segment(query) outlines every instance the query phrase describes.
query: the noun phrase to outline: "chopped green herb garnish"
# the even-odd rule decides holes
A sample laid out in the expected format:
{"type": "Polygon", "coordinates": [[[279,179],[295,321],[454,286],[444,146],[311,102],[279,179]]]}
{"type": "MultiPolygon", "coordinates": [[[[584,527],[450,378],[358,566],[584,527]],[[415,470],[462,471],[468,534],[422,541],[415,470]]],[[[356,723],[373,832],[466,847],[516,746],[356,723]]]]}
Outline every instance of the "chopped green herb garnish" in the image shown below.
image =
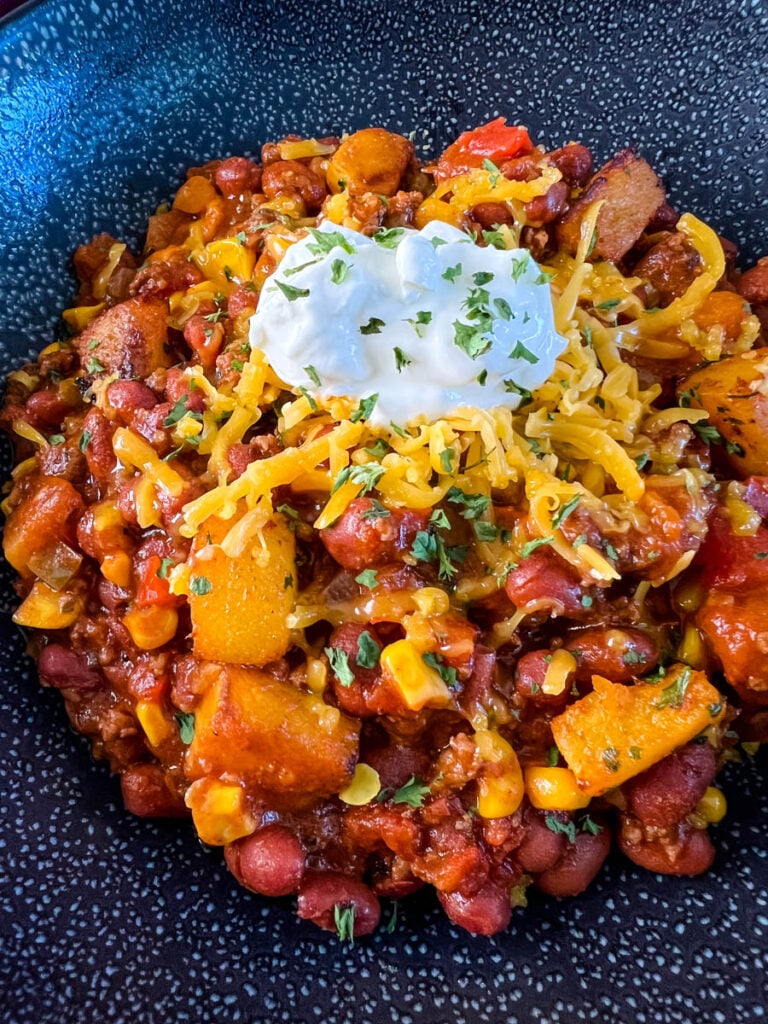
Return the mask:
{"type": "Polygon", "coordinates": [[[522,342],[518,342],[510,352],[508,358],[513,359],[522,359],[532,365],[533,365],[539,362],[539,358],[525,346],[522,342]]]}
{"type": "Polygon", "coordinates": [[[478,541],[488,543],[496,540],[499,535],[499,530],[494,524],[484,521],[476,521],[473,522],[473,530],[478,541]]]}
{"type": "Polygon", "coordinates": [[[363,325],[361,325],[359,329],[361,334],[366,335],[381,334],[381,328],[385,326],[385,322],[379,318],[371,317],[367,323],[363,325]]]}
{"type": "Polygon", "coordinates": [[[163,558],[156,572],[156,577],[163,579],[167,579],[169,569],[174,563],[172,558],[163,558]]]}
{"type": "Polygon", "coordinates": [[[342,686],[349,687],[354,683],[355,677],[349,665],[349,661],[347,653],[340,648],[330,647],[325,647],[324,652],[328,658],[332,670],[342,686]]]}
{"type": "Polygon", "coordinates": [[[558,529],[569,515],[573,512],[580,502],[582,496],[576,495],[565,504],[561,506],[555,515],[552,519],[552,529],[558,529]]]}
{"type": "Polygon", "coordinates": [[[283,282],[276,278],[273,278],[275,284],[288,300],[292,302],[300,298],[309,296],[310,292],[309,288],[300,288],[294,287],[283,282]]]}
{"type": "Polygon", "coordinates": [[[333,260],[331,267],[331,282],[337,285],[342,284],[347,277],[351,269],[351,265],[339,258],[333,260]]]}
{"type": "Polygon", "coordinates": [[[554,538],[550,536],[551,537],[540,538],[536,538],[526,543],[521,550],[521,559],[525,560],[536,550],[540,547],[554,543],[554,538]]]}
{"type": "Polygon", "coordinates": [[[340,248],[348,254],[353,254],[357,251],[354,245],[348,241],[344,234],[338,231],[322,231],[310,227],[309,232],[315,240],[307,245],[307,249],[314,255],[324,255],[330,252],[335,248],[340,248]]]}
{"type": "Polygon", "coordinates": [[[489,507],[491,503],[491,499],[485,495],[468,493],[462,491],[455,486],[450,488],[446,494],[447,500],[462,507],[460,513],[463,518],[471,520],[479,518],[489,507]]]}
{"type": "Polygon", "coordinates": [[[688,686],[691,680],[692,670],[687,666],[677,677],[673,682],[662,690],[659,699],[655,704],[656,708],[660,709],[668,707],[674,708],[678,708],[682,706],[688,686]]]}
{"type": "Polygon", "coordinates": [[[394,228],[382,228],[373,235],[373,240],[382,247],[388,249],[396,249],[405,234],[405,229],[400,227],[394,228]]]}
{"type": "Polygon", "coordinates": [[[350,418],[351,422],[356,422],[369,419],[378,400],[378,392],[361,400],[357,408],[351,413],[350,418]]]}
{"type": "Polygon", "coordinates": [[[89,430],[85,429],[82,432],[78,445],[80,451],[84,453],[91,443],[93,435],[89,430]]]}
{"type": "Polygon", "coordinates": [[[453,283],[462,273],[462,264],[458,262],[455,266],[446,268],[441,275],[443,279],[453,283]]]}
{"type": "Polygon", "coordinates": [[[393,350],[395,358],[396,368],[398,372],[402,372],[403,368],[412,364],[412,360],[400,347],[395,346],[393,350]]]}
{"type": "Polygon", "coordinates": [[[615,773],[619,771],[618,751],[613,747],[608,747],[603,751],[602,756],[603,763],[610,772],[615,773]]]}
{"type": "Polygon", "coordinates": [[[371,589],[378,584],[377,575],[377,571],[372,569],[367,569],[362,571],[359,575],[355,577],[355,582],[369,589],[371,589]]]}
{"type": "Polygon", "coordinates": [[[429,786],[425,785],[417,776],[411,776],[411,778],[392,795],[392,803],[403,803],[416,808],[422,807],[426,796],[430,793],[429,786]]]}
{"type": "Polygon", "coordinates": [[[361,520],[369,520],[387,518],[391,515],[390,511],[376,499],[371,499],[371,505],[360,517],[361,520]]]}
{"type": "Polygon", "coordinates": [[[181,742],[187,745],[191,744],[195,735],[195,718],[194,714],[182,712],[177,712],[174,716],[178,729],[181,742]]]}
{"type": "Polygon", "coordinates": [[[451,473],[456,454],[453,448],[445,448],[440,454],[441,471],[446,474],[451,473]]]}
{"type": "Polygon", "coordinates": [[[210,594],[213,588],[210,580],[203,576],[194,576],[190,578],[190,592],[196,596],[204,596],[210,594]]]}
{"type": "Polygon", "coordinates": [[[557,835],[561,834],[565,835],[570,843],[575,843],[576,839],[576,827],[573,821],[563,822],[551,814],[545,816],[545,824],[550,831],[557,835]]]}
{"type": "Polygon", "coordinates": [[[354,945],[355,904],[343,907],[339,904],[334,904],[334,922],[339,940],[354,945]]]}
{"type": "Polygon", "coordinates": [[[374,668],[378,662],[381,651],[381,647],[376,641],[370,633],[366,630],[359,635],[358,640],[358,644],[356,658],[356,662],[360,667],[370,669],[374,668]]]}
{"type": "Polygon", "coordinates": [[[49,445],[54,446],[58,446],[65,443],[66,439],[64,435],[60,434],[53,434],[48,437],[48,441],[49,445]]]}
{"type": "Polygon", "coordinates": [[[304,367],[304,371],[307,375],[312,383],[317,387],[321,387],[321,380],[317,371],[314,366],[310,364],[304,367]]]}
{"type": "Polygon", "coordinates": [[[423,661],[431,668],[439,674],[441,678],[451,689],[455,689],[458,685],[456,669],[447,665],[444,660],[440,655],[433,652],[429,652],[421,656],[423,661]]]}
{"type": "Polygon", "coordinates": [[[380,478],[386,472],[386,468],[376,463],[370,463],[363,465],[346,466],[338,475],[332,489],[331,494],[335,493],[344,483],[349,482],[363,485],[363,495],[373,489],[380,478]]]}

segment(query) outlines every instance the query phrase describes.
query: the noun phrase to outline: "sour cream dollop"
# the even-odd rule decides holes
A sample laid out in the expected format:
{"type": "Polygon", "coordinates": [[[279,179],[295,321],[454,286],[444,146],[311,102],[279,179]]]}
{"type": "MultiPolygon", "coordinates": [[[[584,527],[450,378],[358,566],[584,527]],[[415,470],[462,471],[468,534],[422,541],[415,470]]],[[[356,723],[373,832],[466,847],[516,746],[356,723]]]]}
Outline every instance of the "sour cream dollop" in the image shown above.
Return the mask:
{"type": "Polygon", "coordinates": [[[516,407],[547,380],[567,342],[555,329],[549,281],[526,249],[479,248],[463,231],[436,221],[421,230],[391,228],[370,238],[326,221],[288,249],[276,272],[266,282],[250,326],[250,345],[263,351],[281,380],[319,399],[346,396],[360,401],[377,395],[374,406],[366,402],[366,418],[374,425],[433,420],[468,407],[516,407]]]}

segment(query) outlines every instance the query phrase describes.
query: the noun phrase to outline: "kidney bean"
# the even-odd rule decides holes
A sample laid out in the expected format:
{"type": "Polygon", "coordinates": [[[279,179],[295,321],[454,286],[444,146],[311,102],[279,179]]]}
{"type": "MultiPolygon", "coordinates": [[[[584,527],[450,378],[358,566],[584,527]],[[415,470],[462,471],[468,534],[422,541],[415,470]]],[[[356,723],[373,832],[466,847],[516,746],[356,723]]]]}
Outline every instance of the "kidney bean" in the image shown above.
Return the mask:
{"type": "Polygon", "coordinates": [[[304,872],[305,854],[300,841],[294,833],[282,825],[270,825],[225,847],[224,853],[227,866],[240,883],[250,890],[271,897],[285,896],[297,892],[304,872]]]}
{"type": "Polygon", "coordinates": [[[568,194],[568,185],[563,181],[558,181],[551,185],[547,192],[543,195],[537,197],[525,203],[525,213],[528,224],[534,227],[539,227],[552,222],[562,215],[567,206],[568,194]]]}
{"type": "Polygon", "coordinates": [[[73,411],[73,405],[61,397],[56,389],[45,389],[32,394],[26,402],[24,418],[34,426],[44,431],[49,428],[58,427],[64,418],[73,411]]]}
{"type": "Polygon", "coordinates": [[[377,771],[382,788],[397,789],[404,785],[412,777],[424,778],[430,767],[430,759],[429,754],[415,747],[407,746],[400,742],[388,740],[384,744],[368,747],[361,759],[377,771]]]}
{"type": "Polygon", "coordinates": [[[232,321],[246,311],[250,314],[254,312],[256,308],[258,300],[258,296],[256,292],[243,286],[238,285],[232,292],[228,299],[227,308],[228,315],[232,321]]]}
{"type": "Polygon", "coordinates": [[[117,460],[112,447],[113,425],[99,409],[94,408],[89,411],[83,422],[83,437],[88,439],[85,448],[85,455],[89,470],[97,480],[106,481],[116,466],[117,460]]]}
{"type": "Polygon", "coordinates": [[[679,219],[679,213],[665,200],[656,211],[646,230],[650,234],[662,231],[673,231],[675,228],[679,219]]]}
{"type": "Polygon", "coordinates": [[[107,390],[107,396],[109,403],[116,412],[120,421],[126,426],[130,424],[134,412],[138,409],[150,409],[158,404],[158,399],[154,392],[147,385],[137,381],[123,380],[116,380],[111,383],[107,390]]]}
{"type": "Polygon", "coordinates": [[[345,623],[332,632],[328,647],[343,651],[354,676],[353,682],[346,686],[333,671],[330,677],[336,701],[341,709],[359,717],[395,713],[403,709],[402,697],[383,679],[379,662],[372,668],[361,667],[357,661],[360,639],[365,632],[381,649],[383,644],[374,627],[351,623],[345,623]]]}
{"type": "Polygon", "coordinates": [[[214,176],[215,183],[219,190],[225,197],[233,198],[247,191],[258,192],[260,188],[262,175],[261,168],[254,162],[244,157],[234,156],[223,161],[216,170],[214,176]]]}
{"type": "Polygon", "coordinates": [[[585,613],[581,603],[582,589],[580,581],[574,570],[555,554],[538,548],[507,576],[505,587],[508,598],[518,607],[529,613],[536,611],[550,611],[555,615],[579,616],[585,613]]]}
{"type": "Polygon", "coordinates": [[[132,417],[131,424],[132,428],[157,450],[161,456],[168,454],[172,447],[170,430],[162,425],[173,409],[171,403],[164,402],[156,405],[150,409],[137,409],[132,417]]]}
{"type": "Polygon", "coordinates": [[[218,355],[224,342],[225,334],[223,325],[219,322],[213,322],[206,320],[205,315],[195,314],[185,324],[183,333],[184,339],[192,350],[196,354],[205,370],[209,372],[214,366],[218,355]]]}
{"type": "Polygon", "coordinates": [[[511,906],[508,893],[498,885],[488,882],[478,891],[470,896],[464,896],[460,892],[438,893],[438,898],[448,917],[455,923],[472,934],[490,936],[506,929],[511,919],[511,906]]]}
{"type": "Polygon", "coordinates": [[[571,143],[547,154],[547,160],[561,172],[563,179],[569,186],[579,188],[583,187],[592,175],[593,164],[591,152],[587,147],[577,143],[571,143]]]}
{"type": "Polygon", "coordinates": [[[584,891],[595,877],[609,853],[611,842],[611,833],[605,826],[597,836],[587,832],[578,832],[574,843],[567,842],[564,854],[554,865],[537,876],[535,880],[536,886],[547,894],[558,897],[568,897],[577,895],[584,891]]]}
{"type": "Polygon", "coordinates": [[[657,763],[649,769],[625,783],[623,790],[629,808],[644,825],[662,827],[672,827],[693,811],[716,775],[716,760],[714,752],[709,744],[689,743],[657,763]]]}
{"type": "Polygon", "coordinates": [[[90,666],[85,656],[63,645],[53,643],[43,648],[38,659],[38,671],[42,684],[60,689],[89,690],[101,686],[102,680],[98,671],[90,666]]]}
{"type": "Polygon", "coordinates": [[[755,266],[742,274],[737,283],[737,290],[749,303],[757,305],[768,303],[768,257],[762,257],[755,266]]]}
{"type": "Polygon", "coordinates": [[[140,817],[186,817],[188,812],[181,798],[168,789],[161,765],[150,763],[139,763],[127,767],[121,776],[121,788],[124,805],[128,811],[140,817]]]}
{"type": "Polygon", "coordinates": [[[377,927],[380,917],[380,905],[378,899],[368,886],[358,880],[333,871],[310,871],[305,873],[298,895],[298,916],[303,919],[310,920],[323,929],[335,932],[337,930],[334,915],[334,908],[354,908],[353,934],[355,938],[371,933],[377,927]]]}
{"type": "Polygon", "coordinates": [[[547,648],[529,652],[521,657],[517,664],[515,675],[515,689],[526,701],[530,701],[534,706],[552,711],[557,711],[564,708],[569,698],[570,686],[567,682],[561,694],[549,694],[544,692],[542,687],[552,654],[547,648]]]}
{"type": "Polygon", "coordinates": [[[326,186],[324,181],[304,164],[294,160],[278,160],[264,169],[262,177],[262,188],[268,199],[274,199],[285,193],[299,195],[307,208],[308,213],[317,213],[326,195],[326,186]]]}
{"type": "Polygon", "coordinates": [[[685,821],[678,824],[671,837],[651,839],[636,838],[632,821],[625,819],[618,836],[618,844],[623,853],[636,864],[644,869],[662,874],[677,875],[696,875],[707,871],[713,863],[715,850],[706,830],[695,829],[685,821]]]}
{"type": "Polygon", "coordinates": [[[247,444],[237,443],[228,449],[226,456],[233,471],[232,479],[238,478],[250,464],[261,459],[267,458],[278,453],[281,449],[274,434],[264,434],[251,439],[247,444]]]}
{"type": "Polygon", "coordinates": [[[511,180],[527,182],[539,177],[541,172],[540,164],[541,162],[541,156],[533,153],[508,160],[500,164],[499,169],[504,177],[511,180]]]}
{"type": "Polygon", "coordinates": [[[563,812],[543,812],[527,805],[523,817],[524,837],[514,853],[514,859],[523,871],[535,874],[547,871],[560,861],[564,854],[568,839],[565,834],[552,831],[546,824],[546,818],[553,818],[564,825],[570,820],[570,816],[563,812]]]}
{"type": "Polygon", "coordinates": [[[659,650],[656,641],[648,634],[641,630],[629,628],[593,627],[576,632],[567,639],[565,647],[575,656],[577,662],[576,679],[581,682],[590,682],[593,674],[598,674],[616,682],[625,682],[650,671],[658,664],[659,650]]]}
{"type": "Polygon", "coordinates": [[[397,560],[413,543],[418,532],[426,528],[429,516],[428,511],[390,508],[388,517],[367,518],[374,508],[370,498],[356,498],[333,525],[320,531],[321,540],[332,557],[345,569],[358,571],[367,567],[373,567],[397,560]]]}
{"type": "Polygon", "coordinates": [[[389,200],[385,217],[385,226],[389,228],[396,227],[408,227],[413,226],[416,210],[423,200],[423,194],[418,191],[397,191],[389,200]]]}
{"type": "Polygon", "coordinates": [[[170,368],[167,373],[165,387],[165,396],[169,402],[175,404],[184,398],[187,411],[201,413],[206,409],[204,394],[200,390],[192,387],[189,379],[180,368],[170,368]]]}
{"type": "Polygon", "coordinates": [[[510,225],[514,223],[514,217],[506,205],[502,203],[488,202],[484,202],[476,205],[469,211],[471,218],[479,224],[485,230],[491,229],[497,225],[510,225]]]}

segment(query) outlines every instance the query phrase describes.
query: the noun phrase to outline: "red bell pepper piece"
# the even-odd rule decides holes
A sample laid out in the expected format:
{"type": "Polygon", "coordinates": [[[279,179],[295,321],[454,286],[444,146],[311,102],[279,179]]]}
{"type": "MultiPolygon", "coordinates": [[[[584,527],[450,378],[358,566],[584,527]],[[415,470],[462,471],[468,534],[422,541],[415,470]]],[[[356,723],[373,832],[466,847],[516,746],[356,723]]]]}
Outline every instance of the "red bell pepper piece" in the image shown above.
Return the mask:
{"type": "Polygon", "coordinates": [[[140,607],[159,606],[178,606],[182,601],[181,597],[171,594],[167,577],[168,566],[157,554],[152,554],[147,557],[138,559],[134,564],[134,569],[137,583],[136,590],[135,604],[140,607]]]}
{"type": "Polygon", "coordinates": [[[534,148],[527,130],[524,126],[507,126],[505,117],[501,117],[460,135],[456,142],[449,146],[439,159],[434,173],[437,182],[483,166],[483,161],[488,160],[497,165],[502,162],[528,153],[534,148]]]}

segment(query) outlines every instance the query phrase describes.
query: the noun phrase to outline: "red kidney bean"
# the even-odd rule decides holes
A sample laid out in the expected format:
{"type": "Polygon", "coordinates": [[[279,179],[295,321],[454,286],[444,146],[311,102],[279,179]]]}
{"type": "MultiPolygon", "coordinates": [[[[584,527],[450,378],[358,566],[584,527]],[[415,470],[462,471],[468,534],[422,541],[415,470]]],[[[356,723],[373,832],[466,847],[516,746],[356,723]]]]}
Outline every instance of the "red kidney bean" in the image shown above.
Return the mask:
{"type": "Polygon", "coordinates": [[[109,611],[114,611],[128,603],[131,596],[130,592],[102,578],[98,584],[98,594],[99,600],[109,611]]]}
{"type": "Polygon", "coordinates": [[[514,216],[504,203],[487,202],[475,205],[469,212],[471,218],[479,224],[482,228],[487,230],[492,228],[497,225],[511,225],[514,221],[514,216]]]}
{"type": "Polygon", "coordinates": [[[515,689],[524,699],[531,702],[534,706],[554,711],[564,708],[569,698],[570,692],[570,686],[567,681],[562,693],[556,694],[548,694],[543,691],[542,686],[553,653],[547,648],[529,652],[521,657],[517,664],[515,675],[515,689]]]}
{"type": "Polygon", "coordinates": [[[358,659],[360,639],[365,633],[381,649],[384,645],[375,628],[354,623],[345,623],[332,632],[328,647],[343,651],[355,679],[346,686],[332,670],[330,676],[336,701],[341,709],[359,717],[395,713],[403,708],[402,697],[383,680],[379,661],[371,668],[359,666],[358,659]]]}
{"type": "Polygon", "coordinates": [[[563,176],[563,180],[570,186],[579,188],[583,187],[592,175],[593,163],[591,153],[587,147],[577,143],[572,143],[553,151],[547,155],[547,160],[559,170],[563,176]]]}
{"type": "Polygon", "coordinates": [[[61,689],[87,690],[99,687],[103,682],[97,670],[90,666],[84,655],[62,645],[53,643],[43,648],[38,659],[38,670],[42,684],[61,689]]]}
{"type": "Polygon", "coordinates": [[[658,664],[659,650],[656,641],[648,634],[641,630],[630,628],[594,627],[572,633],[565,645],[577,660],[576,680],[590,682],[593,674],[598,674],[616,682],[625,682],[650,671],[658,664]]]}
{"type": "Polygon", "coordinates": [[[768,257],[762,257],[755,266],[742,274],[737,283],[737,290],[749,303],[758,305],[768,303],[768,257]]]}
{"type": "Polygon", "coordinates": [[[55,389],[45,389],[32,394],[26,402],[24,418],[34,426],[44,431],[49,428],[58,427],[64,418],[74,410],[71,403],[64,400],[55,389]]]}
{"type": "Polygon", "coordinates": [[[232,479],[238,478],[247,468],[253,462],[270,457],[278,453],[280,449],[277,439],[274,434],[263,434],[251,439],[247,444],[237,443],[231,446],[227,451],[226,457],[233,471],[232,479]]]}
{"type": "Polygon", "coordinates": [[[258,296],[256,292],[245,287],[238,285],[233,291],[229,297],[227,305],[228,316],[233,320],[241,314],[246,311],[250,314],[254,312],[256,308],[258,300],[258,296]]]}
{"type": "Polygon", "coordinates": [[[398,742],[389,740],[383,744],[365,748],[365,755],[361,758],[377,772],[383,788],[398,789],[413,777],[425,778],[430,766],[430,758],[429,754],[417,748],[398,742]]]}
{"type": "Polygon", "coordinates": [[[294,833],[282,825],[270,825],[225,847],[224,853],[227,866],[240,883],[252,891],[271,897],[285,896],[297,892],[304,872],[305,854],[300,841],[294,833]]]}
{"type": "Polygon", "coordinates": [[[528,806],[524,812],[523,825],[525,831],[522,841],[514,852],[514,859],[523,871],[536,874],[548,871],[564,856],[567,840],[566,834],[555,832],[547,826],[545,819],[550,818],[567,825],[571,817],[563,812],[544,812],[528,806]]]}
{"type": "Polygon", "coordinates": [[[233,198],[247,191],[258,192],[261,184],[262,169],[254,162],[246,158],[235,156],[224,160],[215,171],[214,177],[215,183],[221,193],[228,198],[233,198]]]}
{"type": "Polygon", "coordinates": [[[534,227],[540,227],[557,219],[566,210],[568,197],[568,185],[563,181],[558,181],[551,185],[547,192],[543,195],[536,197],[525,204],[525,213],[528,224],[534,227]]]}
{"type": "Polygon", "coordinates": [[[690,743],[671,754],[646,771],[625,783],[622,788],[630,811],[646,825],[660,827],[671,827],[693,811],[716,775],[716,760],[714,752],[708,743],[699,744],[690,743]]]}
{"type": "Polygon", "coordinates": [[[426,528],[429,516],[427,511],[391,508],[388,516],[368,518],[374,507],[370,498],[358,498],[353,501],[333,525],[320,531],[320,537],[329,553],[343,568],[356,571],[398,560],[404,551],[411,547],[418,532],[426,528]]]}
{"type": "Polygon", "coordinates": [[[165,387],[165,394],[168,401],[175,404],[184,398],[186,409],[192,412],[202,413],[206,407],[203,393],[198,389],[192,387],[189,379],[180,368],[170,368],[167,373],[165,387]]]}
{"type": "Polygon", "coordinates": [[[650,234],[662,231],[673,231],[675,228],[679,219],[679,213],[665,200],[656,211],[646,230],[650,234]]]}
{"type": "Polygon", "coordinates": [[[499,168],[504,177],[511,180],[527,182],[539,177],[541,173],[541,155],[528,154],[508,160],[500,164],[499,168]]]}
{"type": "Polygon", "coordinates": [[[185,817],[188,813],[181,797],[171,792],[166,784],[161,766],[157,764],[141,763],[128,766],[121,776],[121,788],[124,805],[128,811],[140,817],[185,817]]]}
{"type": "Polygon", "coordinates": [[[671,839],[634,840],[632,824],[625,821],[624,826],[619,833],[618,839],[619,847],[628,858],[644,869],[662,874],[677,875],[695,875],[707,871],[713,863],[715,850],[706,830],[697,830],[685,822],[680,823],[671,839]]]}
{"type": "Polygon", "coordinates": [[[94,408],[89,411],[83,422],[83,437],[88,439],[84,446],[86,459],[90,472],[97,480],[106,481],[114,469],[117,462],[112,445],[114,426],[99,409],[94,408]]]}
{"type": "Polygon", "coordinates": [[[158,399],[154,392],[147,385],[137,381],[123,380],[116,380],[110,384],[107,390],[107,396],[109,403],[116,412],[120,421],[125,425],[129,425],[136,409],[150,409],[158,404],[158,399]]]}
{"type": "Polygon", "coordinates": [[[377,927],[380,917],[380,905],[377,897],[364,883],[339,872],[327,871],[310,871],[305,873],[298,895],[298,916],[303,919],[310,920],[323,929],[336,932],[334,909],[354,908],[353,934],[355,938],[371,933],[377,927]]]}
{"type": "Polygon", "coordinates": [[[460,892],[438,893],[438,898],[448,917],[455,923],[470,933],[480,935],[493,935],[507,928],[511,919],[511,906],[508,893],[498,885],[489,882],[471,896],[464,896],[460,892]]]}
{"type": "Polygon", "coordinates": [[[577,832],[575,842],[567,844],[563,856],[550,868],[538,875],[535,881],[536,886],[547,894],[558,897],[568,897],[577,895],[584,891],[595,877],[609,853],[611,842],[611,833],[605,826],[597,836],[587,832],[577,832]]]}
{"type": "Polygon", "coordinates": [[[508,597],[516,606],[530,613],[538,610],[549,611],[556,615],[578,616],[585,613],[581,603],[582,591],[581,581],[573,569],[555,554],[540,549],[535,551],[508,575],[505,586],[508,597]]]}
{"type": "Polygon", "coordinates": [[[264,169],[262,179],[262,189],[268,199],[274,199],[281,194],[292,193],[300,196],[306,206],[308,213],[317,213],[326,195],[326,183],[307,166],[295,160],[278,160],[264,169]]]}

